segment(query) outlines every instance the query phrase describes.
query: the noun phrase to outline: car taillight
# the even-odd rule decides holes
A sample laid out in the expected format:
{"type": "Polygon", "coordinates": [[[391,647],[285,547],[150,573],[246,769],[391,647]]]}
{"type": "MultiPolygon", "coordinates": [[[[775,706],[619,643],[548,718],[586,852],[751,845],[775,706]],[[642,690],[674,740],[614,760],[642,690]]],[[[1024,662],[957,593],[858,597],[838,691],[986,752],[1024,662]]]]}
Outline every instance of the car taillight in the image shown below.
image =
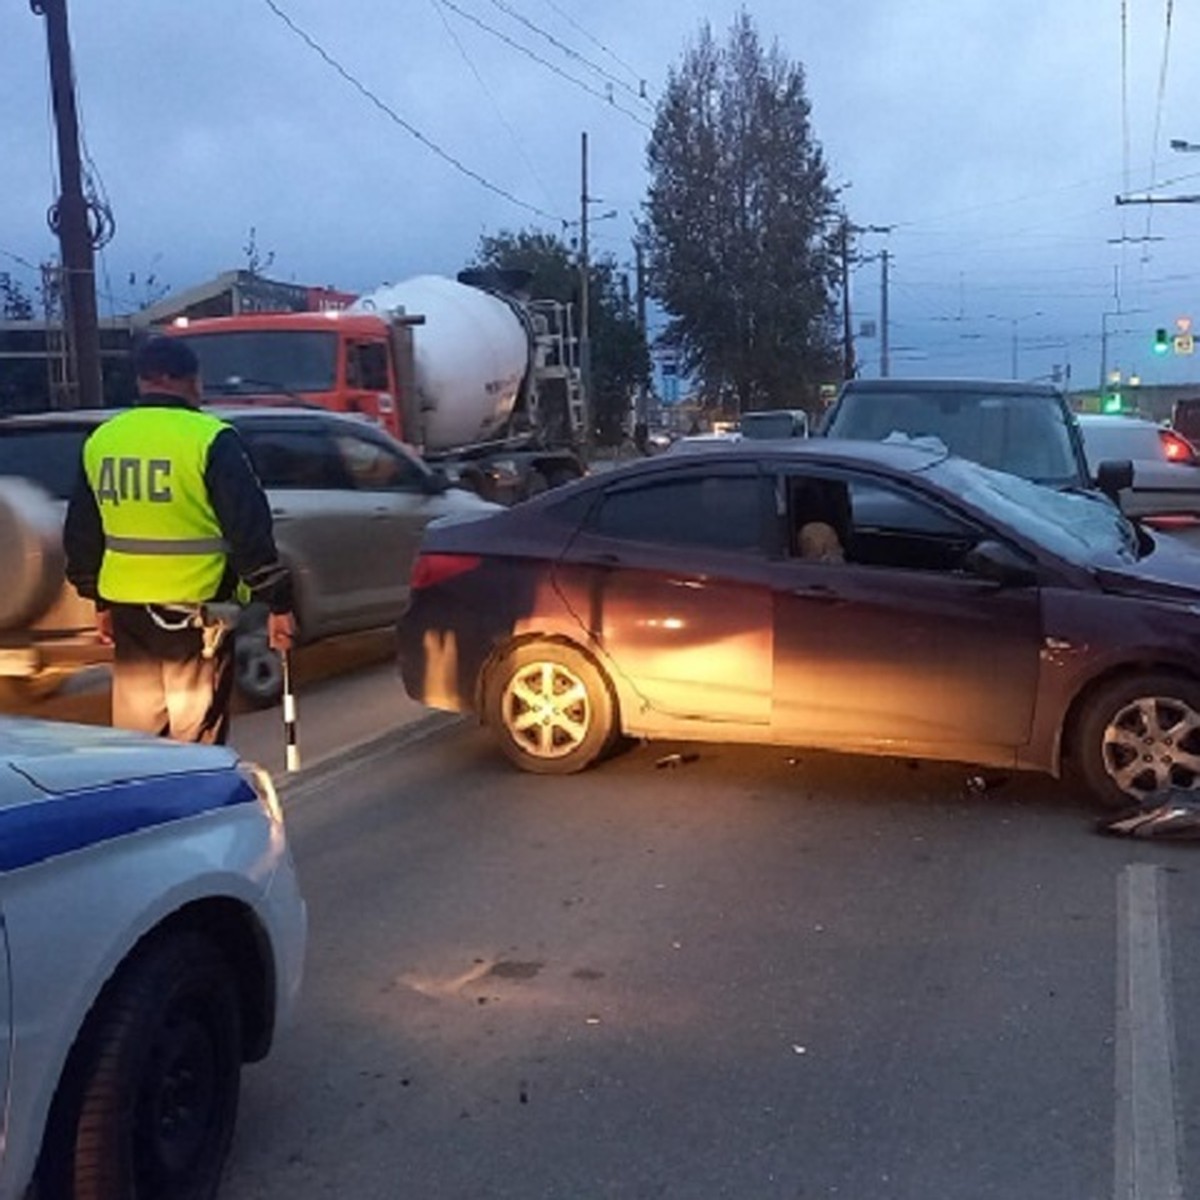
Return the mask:
{"type": "Polygon", "coordinates": [[[482,561],[479,556],[469,555],[429,553],[420,555],[415,563],[410,580],[410,586],[413,591],[436,585],[477,568],[482,561]]]}
{"type": "Polygon", "coordinates": [[[1176,432],[1163,430],[1159,432],[1165,456],[1168,461],[1178,463],[1194,463],[1196,459],[1196,450],[1188,440],[1176,432]]]}

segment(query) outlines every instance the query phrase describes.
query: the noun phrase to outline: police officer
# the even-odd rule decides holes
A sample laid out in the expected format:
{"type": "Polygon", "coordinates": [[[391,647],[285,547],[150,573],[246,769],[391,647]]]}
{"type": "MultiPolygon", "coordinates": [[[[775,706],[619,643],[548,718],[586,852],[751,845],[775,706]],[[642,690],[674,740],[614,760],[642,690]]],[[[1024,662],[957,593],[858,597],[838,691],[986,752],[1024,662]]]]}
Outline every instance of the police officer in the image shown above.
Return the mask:
{"type": "Polygon", "coordinates": [[[69,503],[64,534],[68,577],[82,596],[96,601],[99,639],[114,646],[112,717],[116,726],[192,742],[223,743],[227,738],[233,679],[232,640],[205,604],[232,601],[238,593],[268,605],[268,640],[273,649],[285,651],[294,640],[290,581],[275,547],[269,503],[234,428],[201,409],[199,366],[195,353],[181,340],[153,335],[134,351],[138,396],[136,406],[105,421],[84,442],[81,475],[69,503]]]}

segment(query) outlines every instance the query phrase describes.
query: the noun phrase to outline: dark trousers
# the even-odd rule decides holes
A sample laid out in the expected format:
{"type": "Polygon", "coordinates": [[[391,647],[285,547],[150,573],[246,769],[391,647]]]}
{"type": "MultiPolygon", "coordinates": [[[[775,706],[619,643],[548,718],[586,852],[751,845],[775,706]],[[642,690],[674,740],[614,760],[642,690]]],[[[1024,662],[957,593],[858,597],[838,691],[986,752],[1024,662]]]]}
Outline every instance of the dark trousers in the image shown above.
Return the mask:
{"type": "MultiPolygon", "coordinates": [[[[145,605],[112,605],[115,650],[113,671],[112,724],[117,727],[194,743],[223,744],[227,740],[233,680],[233,637],[224,638],[213,657],[204,658],[202,631],[194,626],[178,629],[162,628],[145,605]]],[[[156,609],[165,623],[178,624],[180,616],[168,609],[156,609]]]]}

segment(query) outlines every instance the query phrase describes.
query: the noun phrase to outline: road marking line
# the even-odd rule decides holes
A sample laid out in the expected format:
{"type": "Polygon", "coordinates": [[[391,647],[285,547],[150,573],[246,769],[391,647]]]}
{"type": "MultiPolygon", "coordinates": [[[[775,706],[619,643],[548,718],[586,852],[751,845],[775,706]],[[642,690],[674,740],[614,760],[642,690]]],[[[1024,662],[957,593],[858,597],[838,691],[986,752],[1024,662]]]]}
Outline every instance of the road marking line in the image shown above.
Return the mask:
{"type": "Polygon", "coordinates": [[[1169,1000],[1167,927],[1163,917],[1163,876],[1160,868],[1144,862],[1127,865],[1118,878],[1118,916],[1116,1041],[1115,1200],[1182,1200],[1174,1070],[1174,1036],[1169,1000]]]}

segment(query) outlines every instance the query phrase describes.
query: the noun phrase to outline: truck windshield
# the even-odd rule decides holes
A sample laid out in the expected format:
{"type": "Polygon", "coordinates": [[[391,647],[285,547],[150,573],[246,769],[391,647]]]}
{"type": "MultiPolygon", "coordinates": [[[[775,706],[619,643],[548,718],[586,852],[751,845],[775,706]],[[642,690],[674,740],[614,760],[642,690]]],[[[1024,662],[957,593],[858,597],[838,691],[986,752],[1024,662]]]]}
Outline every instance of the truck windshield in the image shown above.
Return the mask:
{"type": "Polygon", "coordinates": [[[206,394],[229,395],[262,393],[266,380],[283,392],[326,392],[334,389],[337,357],[337,335],[334,331],[276,330],[196,333],[181,338],[196,354],[200,362],[203,387],[206,394]]]}

